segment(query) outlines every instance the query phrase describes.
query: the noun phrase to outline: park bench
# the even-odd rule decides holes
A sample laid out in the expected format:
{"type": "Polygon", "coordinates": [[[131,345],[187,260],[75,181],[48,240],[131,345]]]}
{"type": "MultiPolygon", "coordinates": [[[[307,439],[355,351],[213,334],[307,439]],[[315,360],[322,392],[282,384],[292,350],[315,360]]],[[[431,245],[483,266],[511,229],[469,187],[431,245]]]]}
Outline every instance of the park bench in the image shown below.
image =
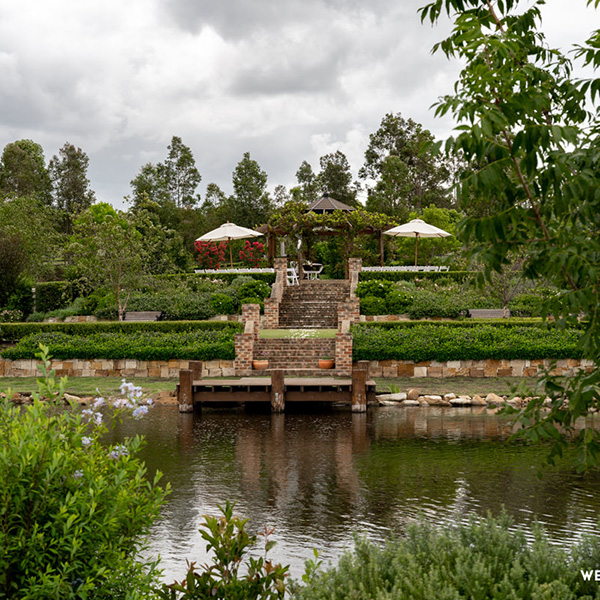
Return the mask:
{"type": "Polygon", "coordinates": [[[123,320],[126,321],[155,321],[160,320],[162,315],[162,311],[126,311],[123,320]]]}
{"type": "MultiPolygon", "coordinates": [[[[482,319],[491,318],[505,318],[504,309],[468,309],[468,316],[472,318],[484,318],[482,319]]],[[[511,311],[507,310],[506,316],[510,318],[510,312],[511,311]]]]}

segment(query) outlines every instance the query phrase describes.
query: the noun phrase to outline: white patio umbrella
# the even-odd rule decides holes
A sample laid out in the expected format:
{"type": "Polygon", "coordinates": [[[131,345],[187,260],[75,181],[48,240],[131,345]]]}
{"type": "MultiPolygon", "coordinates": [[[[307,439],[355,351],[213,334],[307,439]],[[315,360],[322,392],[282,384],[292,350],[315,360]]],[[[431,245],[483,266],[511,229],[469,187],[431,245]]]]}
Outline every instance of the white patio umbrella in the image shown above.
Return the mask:
{"type": "Polygon", "coordinates": [[[227,241],[229,244],[231,268],[233,266],[231,245],[230,242],[234,239],[245,239],[245,238],[262,236],[263,234],[244,227],[238,226],[234,223],[226,222],[226,223],[215,229],[200,236],[196,241],[227,241]]]}
{"type": "Polygon", "coordinates": [[[413,219],[407,223],[390,229],[384,232],[385,234],[393,236],[412,237],[416,237],[415,248],[415,268],[417,265],[418,239],[421,238],[444,237],[450,236],[451,234],[441,229],[427,223],[420,219],[413,219]]]}

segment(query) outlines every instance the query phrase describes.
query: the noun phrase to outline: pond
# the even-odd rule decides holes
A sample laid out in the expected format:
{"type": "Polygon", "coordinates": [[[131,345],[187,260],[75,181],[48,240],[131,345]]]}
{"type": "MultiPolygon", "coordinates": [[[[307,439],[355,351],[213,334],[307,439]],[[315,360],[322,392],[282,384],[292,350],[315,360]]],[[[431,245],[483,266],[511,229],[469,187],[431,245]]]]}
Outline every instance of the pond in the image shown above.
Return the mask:
{"type": "Polygon", "coordinates": [[[291,565],[292,576],[299,577],[316,547],[325,563],[334,562],[343,550],[353,546],[353,532],[383,541],[391,533],[401,533],[405,524],[421,516],[436,523],[468,518],[469,514],[499,514],[504,507],[518,523],[529,529],[536,520],[544,525],[555,543],[568,544],[586,531],[596,531],[600,504],[600,474],[579,475],[570,462],[541,471],[546,448],[505,442],[511,431],[509,421],[483,408],[372,407],[365,415],[342,410],[301,414],[252,414],[240,409],[207,409],[195,414],[180,414],[175,407],[155,407],[144,420],[122,422],[110,436],[115,441],[126,435],[144,434],[148,442],[141,455],[151,472],[160,468],[173,491],[151,538],[151,553],[162,555],[165,582],[184,576],[187,560],[201,562],[206,561],[205,543],[198,532],[204,514],[216,515],[226,500],[237,502],[235,513],[249,519],[248,530],[255,533],[267,526],[275,527],[273,559],[291,565]]]}

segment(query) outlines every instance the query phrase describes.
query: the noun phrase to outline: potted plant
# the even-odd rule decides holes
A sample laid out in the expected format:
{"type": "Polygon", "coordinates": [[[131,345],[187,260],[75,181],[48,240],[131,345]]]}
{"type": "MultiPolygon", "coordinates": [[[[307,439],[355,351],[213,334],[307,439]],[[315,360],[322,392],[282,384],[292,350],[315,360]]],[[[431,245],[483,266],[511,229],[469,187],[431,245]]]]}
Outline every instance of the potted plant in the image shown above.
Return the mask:
{"type": "Polygon", "coordinates": [[[266,359],[256,359],[252,361],[252,365],[254,370],[263,370],[267,369],[269,365],[269,361],[266,359]]]}
{"type": "Polygon", "coordinates": [[[324,369],[332,369],[334,366],[334,359],[331,357],[322,357],[324,358],[319,358],[318,365],[319,363],[319,368],[324,369]]]}

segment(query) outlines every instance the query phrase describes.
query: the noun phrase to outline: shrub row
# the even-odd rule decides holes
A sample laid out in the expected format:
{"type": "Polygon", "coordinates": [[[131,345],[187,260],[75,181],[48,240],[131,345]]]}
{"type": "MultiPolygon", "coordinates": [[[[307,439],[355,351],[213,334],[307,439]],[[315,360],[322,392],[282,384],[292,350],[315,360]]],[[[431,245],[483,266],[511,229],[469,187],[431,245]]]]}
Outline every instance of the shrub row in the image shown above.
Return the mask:
{"type": "Polygon", "coordinates": [[[425,279],[437,282],[462,282],[466,280],[475,278],[478,272],[468,271],[423,272],[407,271],[389,271],[367,272],[361,271],[359,277],[359,281],[363,282],[372,280],[403,281],[425,280],[425,279]]]}
{"type": "Polygon", "coordinates": [[[513,359],[539,359],[582,358],[582,350],[579,344],[582,332],[578,330],[524,326],[504,327],[482,324],[477,327],[456,327],[421,323],[412,327],[383,327],[355,326],[352,330],[354,335],[353,354],[354,360],[381,360],[385,359],[423,361],[434,360],[441,361],[458,360],[513,359]]]}
{"type": "Polygon", "coordinates": [[[15,360],[20,359],[32,359],[39,350],[39,345],[44,343],[49,349],[50,355],[57,359],[123,359],[156,360],[185,359],[196,360],[235,359],[234,330],[229,329],[172,333],[145,332],[127,333],[96,333],[86,336],[65,334],[61,332],[34,334],[21,339],[16,346],[4,350],[1,354],[3,358],[15,360]]]}
{"type": "Polygon", "coordinates": [[[27,336],[48,333],[62,333],[78,336],[88,336],[99,333],[132,334],[144,332],[169,333],[190,333],[200,331],[225,331],[232,333],[243,331],[243,327],[239,322],[221,321],[184,321],[168,322],[164,321],[138,322],[120,322],[116,321],[110,322],[99,321],[90,323],[0,323],[0,341],[7,342],[17,341],[27,336]]]}
{"type": "MultiPolygon", "coordinates": [[[[354,325],[355,328],[366,327],[370,328],[393,329],[408,329],[417,327],[421,327],[426,324],[434,327],[455,328],[468,328],[486,326],[498,328],[529,327],[543,328],[550,327],[554,327],[552,323],[543,322],[540,317],[532,317],[514,318],[512,317],[508,319],[494,319],[472,318],[453,320],[422,320],[388,321],[371,321],[358,323],[354,325]]],[[[576,328],[583,328],[583,321],[576,326],[576,328]]]]}
{"type": "Polygon", "coordinates": [[[180,283],[184,283],[189,289],[194,290],[196,285],[207,279],[216,280],[220,280],[227,283],[230,283],[240,276],[248,276],[271,285],[275,282],[276,277],[275,273],[253,272],[244,274],[228,273],[203,274],[191,273],[186,273],[162,275],[155,276],[158,280],[162,280],[167,282],[180,283]]]}

